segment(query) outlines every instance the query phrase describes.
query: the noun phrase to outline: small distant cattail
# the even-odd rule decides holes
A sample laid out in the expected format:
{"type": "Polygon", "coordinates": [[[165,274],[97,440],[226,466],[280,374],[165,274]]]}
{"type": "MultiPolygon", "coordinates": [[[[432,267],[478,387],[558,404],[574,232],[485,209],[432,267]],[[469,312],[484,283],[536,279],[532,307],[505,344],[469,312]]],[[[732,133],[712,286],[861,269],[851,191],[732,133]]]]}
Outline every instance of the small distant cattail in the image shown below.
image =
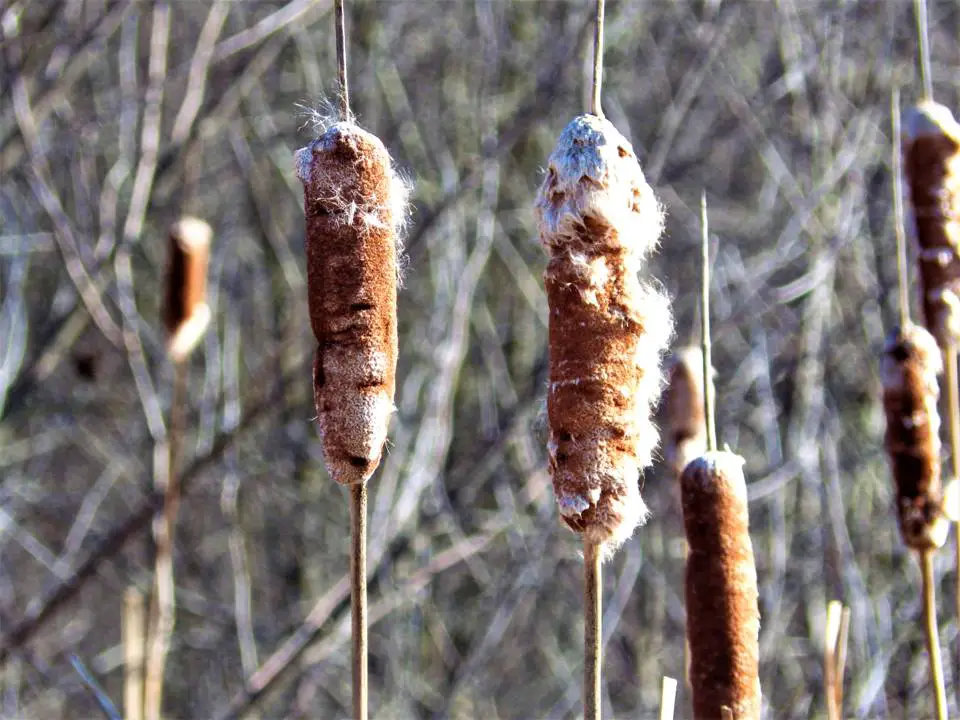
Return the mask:
{"type": "Polygon", "coordinates": [[[665,458],[675,476],[679,477],[687,465],[707,449],[707,433],[704,407],[703,354],[699,347],[689,346],[676,351],[671,359],[667,372],[667,383],[663,398],[664,440],[664,450],[665,458]]]}
{"type": "Polygon", "coordinates": [[[960,128],[949,109],[933,101],[924,101],[911,110],[906,119],[904,147],[905,169],[909,183],[919,251],[918,255],[925,323],[941,347],[945,348],[960,341],[960,128]]]}
{"type": "Polygon", "coordinates": [[[660,357],[673,329],[667,298],[637,278],[646,255],[655,247],[662,229],[662,212],[638,164],[632,146],[609,121],[593,115],[579,115],[565,128],[549,160],[548,170],[536,202],[540,238],[550,257],[544,277],[549,306],[549,383],[547,407],[550,431],[549,464],[561,517],[572,530],[585,534],[589,541],[614,547],[622,543],[645,517],[647,511],[639,493],[639,479],[659,438],[650,418],[651,405],[657,401],[661,384],[660,357]]]}
{"type": "Polygon", "coordinates": [[[887,423],[885,442],[896,486],[898,520],[905,545],[916,550],[929,550],[943,546],[950,525],[942,512],[938,399],[939,395],[937,377],[942,369],[941,353],[933,336],[920,326],[910,324],[903,328],[897,328],[888,337],[881,362],[881,378],[883,385],[883,402],[887,423]]]}
{"type": "Polygon", "coordinates": [[[743,458],[731,452],[711,450],[688,464],[680,478],[684,522],[689,551],[686,568],[685,595],[687,615],[687,633],[690,655],[689,680],[692,687],[694,718],[720,718],[727,707],[736,720],[754,720],[760,718],[761,694],[759,679],[759,620],[757,575],[749,532],[746,485],[743,474],[743,458]]]}
{"type": "Polygon", "coordinates": [[[333,125],[309,146],[296,152],[297,173],[305,188],[307,277],[310,322],[318,343],[314,366],[314,398],[325,458],[331,476],[340,484],[362,483],[370,477],[380,462],[394,399],[398,343],[396,319],[399,227],[405,218],[406,188],[394,170],[382,141],[349,121],[333,125]]]}
{"type": "Polygon", "coordinates": [[[200,341],[211,319],[210,309],[206,302],[207,269],[212,230],[206,222],[192,217],[185,217],[172,226],[169,236],[169,249],[163,312],[163,319],[168,338],[167,349],[174,362],[179,362],[185,359],[200,341]]]}

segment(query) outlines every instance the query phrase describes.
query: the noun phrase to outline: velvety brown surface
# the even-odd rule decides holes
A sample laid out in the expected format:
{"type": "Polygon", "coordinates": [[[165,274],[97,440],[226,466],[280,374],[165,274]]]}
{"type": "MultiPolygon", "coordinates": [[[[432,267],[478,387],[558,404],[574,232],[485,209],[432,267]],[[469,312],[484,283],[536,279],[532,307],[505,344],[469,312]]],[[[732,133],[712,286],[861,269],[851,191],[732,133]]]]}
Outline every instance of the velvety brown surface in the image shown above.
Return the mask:
{"type": "Polygon", "coordinates": [[[951,117],[951,125],[942,129],[929,122],[922,133],[904,140],[904,166],[908,181],[919,249],[918,260],[923,300],[924,322],[942,347],[960,340],[960,237],[960,138],[955,134],[951,117]]]}
{"type": "Polygon", "coordinates": [[[174,335],[181,326],[191,317],[196,307],[205,302],[207,274],[210,241],[212,237],[212,229],[204,222],[194,218],[184,218],[170,229],[163,309],[163,320],[165,329],[169,335],[174,335]]]}
{"type": "Polygon", "coordinates": [[[691,346],[680,349],[674,353],[667,371],[667,384],[663,399],[663,417],[664,455],[675,476],[679,478],[687,464],[706,450],[706,425],[704,411],[703,357],[701,348],[691,346]]]}
{"type": "Polygon", "coordinates": [[[910,325],[904,330],[896,328],[888,338],[881,364],[883,386],[883,402],[887,423],[885,442],[896,487],[896,506],[901,533],[906,546],[919,550],[941,547],[946,538],[948,523],[942,512],[941,475],[937,376],[941,367],[941,354],[933,337],[920,326],[910,325]]]}
{"type": "Polygon", "coordinates": [[[330,474],[338,483],[349,484],[366,481],[379,465],[393,403],[397,354],[397,252],[390,158],[379,139],[350,123],[340,123],[327,130],[310,148],[305,187],[307,279],[311,325],[318,342],[314,367],[314,397],[325,457],[330,474]]]}
{"type": "Polygon", "coordinates": [[[695,718],[720,719],[722,706],[730,707],[736,720],[755,720],[760,717],[761,697],[759,678],[759,618],[757,576],[749,530],[746,488],[742,470],[743,458],[732,453],[715,451],[707,453],[691,462],[681,475],[681,492],[684,523],[689,550],[685,578],[685,595],[690,664],[689,673],[695,718]]]}
{"type": "Polygon", "coordinates": [[[628,141],[606,120],[585,114],[574,119],[561,134],[536,201],[540,238],[550,257],[544,276],[549,309],[549,382],[547,405],[550,432],[549,467],[562,520],[572,529],[611,549],[623,542],[647,514],[639,489],[640,475],[659,439],[649,414],[661,391],[660,358],[673,329],[667,299],[637,277],[645,256],[656,244],[662,228],[662,214],[628,141]]]}

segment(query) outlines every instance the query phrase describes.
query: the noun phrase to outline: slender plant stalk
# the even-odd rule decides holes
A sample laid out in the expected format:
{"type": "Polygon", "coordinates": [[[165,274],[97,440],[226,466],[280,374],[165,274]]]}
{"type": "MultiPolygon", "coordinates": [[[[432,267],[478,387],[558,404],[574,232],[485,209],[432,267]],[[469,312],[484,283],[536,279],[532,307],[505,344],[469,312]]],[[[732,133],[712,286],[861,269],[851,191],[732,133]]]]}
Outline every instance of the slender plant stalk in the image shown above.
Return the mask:
{"type": "Polygon", "coordinates": [[[350,509],[352,550],[350,564],[351,589],[352,640],[353,717],[357,720],[365,720],[368,712],[368,659],[367,596],[366,560],[367,554],[366,534],[367,516],[367,492],[366,483],[360,483],[350,487],[350,509]]]}
{"type": "Polygon", "coordinates": [[[662,683],[659,720],[673,720],[675,712],[676,697],[677,691],[677,683],[676,679],[664,675],[662,683]]]}
{"type": "Polygon", "coordinates": [[[127,588],[124,594],[124,602],[122,632],[124,659],[124,716],[126,720],[143,720],[143,665],[146,639],[144,635],[144,607],[143,596],[137,588],[131,586],[127,588]]]}
{"type": "Polygon", "coordinates": [[[349,88],[347,76],[347,57],[346,44],[344,0],[335,0],[336,45],[338,68],[338,78],[340,89],[340,106],[341,120],[346,121],[350,120],[351,115],[349,97],[349,88]]]}
{"type": "Polygon", "coordinates": [[[706,195],[703,191],[701,197],[701,221],[702,275],[701,298],[701,317],[702,331],[701,335],[703,364],[704,400],[704,409],[707,432],[707,451],[713,451],[717,449],[717,440],[715,414],[715,392],[711,376],[712,368],[712,347],[710,327],[710,282],[709,259],[709,232],[706,195]]]}
{"type": "Polygon", "coordinates": [[[932,79],[929,46],[929,38],[926,0],[915,0],[915,16],[917,27],[923,95],[924,101],[933,101],[932,79]]]}
{"type": "Polygon", "coordinates": [[[899,88],[895,88],[892,94],[891,103],[893,146],[892,154],[895,233],[897,254],[899,305],[900,320],[901,328],[905,328],[910,321],[909,288],[909,281],[907,275],[907,256],[902,191],[902,159],[900,149],[901,128],[899,88]]]}
{"type": "Polygon", "coordinates": [[[594,52],[593,77],[589,110],[592,114],[602,118],[604,117],[601,104],[604,41],[605,7],[605,0],[596,0],[594,38],[594,52]]]}
{"type": "Polygon", "coordinates": [[[175,622],[175,590],[173,564],[174,534],[180,498],[178,471],[183,430],[188,375],[186,362],[175,362],[174,367],[173,392],[170,421],[168,474],[161,514],[156,521],[156,543],[154,612],[151,613],[150,631],[148,641],[144,690],[144,716],[146,720],[160,720],[161,716],[165,666],[175,622]]]}
{"type": "Polygon", "coordinates": [[[927,648],[930,666],[931,681],[935,695],[937,720],[946,720],[948,716],[944,677],[940,651],[936,610],[936,604],[933,561],[933,550],[919,552],[922,575],[923,597],[923,613],[927,648]]]}
{"type": "Polygon", "coordinates": [[[584,680],[584,720],[599,720],[601,716],[601,676],[602,654],[601,646],[602,590],[602,571],[601,566],[602,556],[599,544],[592,542],[584,534],[584,611],[585,629],[584,633],[585,645],[584,680]]]}
{"type": "Polygon", "coordinates": [[[835,691],[836,701],[836,705],[842,716],[844,692],[844,683],[849,627],[851,612],[849,607],[844,607],[842,611],[839,635],[837,641],[835,653],[836,683],[835,691]]]}
{"type": "Polygon", "coordinates": [[[841,642],[845,642],[845,637],[842,641],[844,618],[849,618],[849,611],[843,607],[839,601],[831,601],[828,605],[825,632],[824,675],[824,690],[828,720],[842,720],[843,669],[842,664],[845,660],[845,649],[841,651],[841,642]]]}

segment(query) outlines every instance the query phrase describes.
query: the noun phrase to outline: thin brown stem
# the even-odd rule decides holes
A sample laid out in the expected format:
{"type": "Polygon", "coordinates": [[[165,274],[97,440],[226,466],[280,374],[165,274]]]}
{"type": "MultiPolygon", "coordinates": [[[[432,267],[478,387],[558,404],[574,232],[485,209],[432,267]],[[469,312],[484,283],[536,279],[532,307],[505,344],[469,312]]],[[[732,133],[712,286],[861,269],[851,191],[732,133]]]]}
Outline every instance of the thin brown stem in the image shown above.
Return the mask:
{"type": "Polygon", "coordinates": [[[932,78],[930,58],[927,7],[926,0],[915,0],[915,12],[920,61],[921,77],[923,92],[923,100],[932,101],[933,97],[932,78]]]}
{"type": "Polygon", "coordinates": [[[144,607],[143,596],[137,588],[131,586],[127,588],[124,594],[124,602],[122,628],[122,638],[124,657],[124,720],[143,720],[143,666],[145,647],[144,624],[144,607]]]}
{"type": "Polygon", "coordinates": [[[165,666],[175,623],[175,591],[173,561],[175,527],[180,498],[178,469],[184,425],[184,417],[187,389],[187,366],[185,362],[176,362],[174,366],[173,395],[171,406],[168,471],[163,506],[159,517],[155,519],[156,551],[154,611],[151,615],[148,639],[144,692],[144,716],[146,720],[161,720],[165,666]]]}
{"type": "Polygon", "coordinates": [[[709,257],[709,231],[706,196],[702,191],[701,198],[701,235],[702,267],[701,306],[701,336],[703,363],[704,401],[704,409],[707,433],[707,451],[713,451],[717,449],[717,438],[715,416],[715,393],[712,375],[712,346],[710,328],[710,280],[709,257]]]}
{"type": "Polygon", "coordinates": [[[936,610],[936,604],[933,561],[933,550],[925,550],[920,553],[923,593],[923,614],[927,648],[930,667],[931,681],[935,695],[936,713],[937,720],[946,720],[948,716],[944,677],[940,651],[936,610]]]}
{"type": "Polygon", "coordinates": [[[604,117],[601,105],[604,44],[605,4],[605,0],[596,0],[596,8],[594,34],[594,51],[593,76],[589,112],[598,117],[604,117]]]}
{"type": "Polygon", "coordinates": [[[367,536],[367,493],[366,482],[351,486],[350,506],[352,551],[350,561],[352,632],[353,714],[354,720],[366,720],[368,700],[368,659],[367,596],[367,580],[366,576],[367,556],[366,540],[367,536]]]}
{"type": "Polygon", "coordinates": [[[350,112],[349,89],[347,74],[347,56],[345,26],[344,0],[335,0],[336,46],[338,70],[338,78],[340,89],[340,107],[341,119],[345,121],[350,120],[351,116],[350,112]]]}
{"type": "Polygon", "coordinates": [[[894,88],[891,99],[892,131],[892,158],[895,232],[897,257],[900,322],[902,330],[906,328],[909,322],[910,315],[909,300],[909,282],[907,274],[907,259],[902,192],[902,162],[900,144],[901,133],[899,88],[894,88]]]}
{"type": "Polygon", "coordinates": [[[584,720],[599,720],[601,716],[601,669],[602,661],[601,646],[602,590],[601,550],[599,545],[590,541],[584,535],[584,620],[585,624],[584,635],[584,720]]]}

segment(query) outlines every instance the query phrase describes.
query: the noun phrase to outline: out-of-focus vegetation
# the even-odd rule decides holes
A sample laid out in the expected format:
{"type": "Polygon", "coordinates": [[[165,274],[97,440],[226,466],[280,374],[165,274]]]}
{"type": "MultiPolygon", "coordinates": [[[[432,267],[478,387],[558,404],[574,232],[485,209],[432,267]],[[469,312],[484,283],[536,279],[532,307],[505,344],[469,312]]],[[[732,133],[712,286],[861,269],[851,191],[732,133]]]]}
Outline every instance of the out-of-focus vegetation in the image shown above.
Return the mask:
{"type": "MultiPolygon", "coordinates": [[[[0,14],[0,628],[6,659],[0,677],[3,717],[78,718],[100,713],[80,666],[119,704],[123,678],[120,625],[124,588],[150,586],[150,492],[164,452],[172,370],[165,356],[159,306],[167,227],[184,213],[199,215],[216,229],[209,287],[215,322],[191,364],[187,486],[177,538],[178,623],[167,671],[167,715],[202,719],[247,706],[242,684],[313,612],[316,640],[258,700],[260,717],[333,717],[349,713],[348,498],[326,475],[312,423],[301,192],[292,153],[311,138],[311,110],[336,91],[332,6],[325,0],[253,1],[2,0],[0,14]],[[52,596],[81,566],[87,571],[37,632],[17,635],[52,596]]],[[[898,85],[907,103],[919,96],[912,11],[907,2],[611,2],[607,12],[604,106],[608,116],[633,142],[649,180],[667,209],[667,230],[651,270],[675,299],[679,345],[695,337],[699,192],[706,188],[716,237],[714,342],[720,438],[746,457],[761,606],[761,679],[769,718],[807,718],[823,712],[822,642],[827,601],[840,598],[852,608],[846,702],[849,717],[927,716],[932,713],[920,626],[919,572],[897,533],[882,439],[877,368],[884,332],[896,320],[888,99],[898,85]]],[[[390,451],[371,486],[371,709],[376,717],[567,717],[579,712],[582,640],[580,543],[557,522],[543,450],[546,308],[531,203],[547,156],[561,128],[586,106],[592,2],[476,0],[353,0],[349,4],[351,103],[361,123],[381,137],[415,187],[400,313],[400,368],[390,451]]],[[[652,717],[663,677],[683,674],[682,534],[675,483],[659,463],[643,479],[653,519],[620,551],[605,573],[606,713],[626,717],[652,717]]],[[[958,7],[931,3],[932,68],[938,101],[956,105],[958,7]]],[[[952,551],[940,552],[942,638],[954,711],[958,647],[952,551]]]]}

